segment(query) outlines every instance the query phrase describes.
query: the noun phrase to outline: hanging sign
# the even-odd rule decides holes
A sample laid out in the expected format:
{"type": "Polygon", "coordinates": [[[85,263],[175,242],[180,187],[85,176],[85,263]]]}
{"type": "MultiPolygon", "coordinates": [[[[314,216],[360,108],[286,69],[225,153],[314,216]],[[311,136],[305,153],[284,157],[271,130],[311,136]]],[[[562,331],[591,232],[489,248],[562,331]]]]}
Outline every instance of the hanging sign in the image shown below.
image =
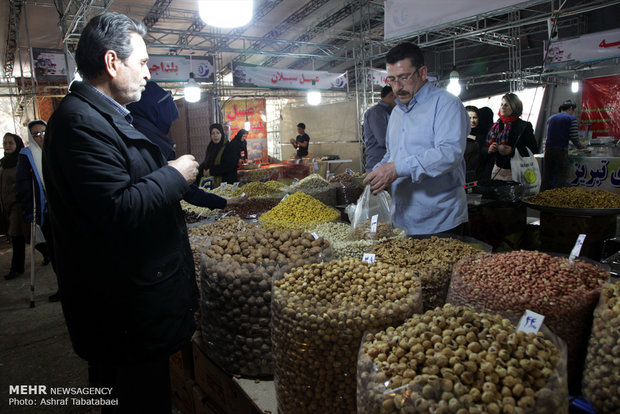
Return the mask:
{"type": "Polygon", "coordinates": [[[348,91],[348,78],[346,72],[339,74],[322,71],[311,71],[275,68],[233,63],[233,85],[237,87],[263,87],[272,88],[309,89],[348,91]]]}
{"type": "Polygon", "coordinates": [[[381,86],[382,87],[387,85],[387,71],[385,70],[375,69],[373,68],[368,70],[368,72],[367,76],[369,81],[370,81],[371,85],[381,86]]]}
{"type": "Polygon", "coordinates": [[[614,58],[620,56],[620,29],[593,33],[566,40],[554,41],[550,44],[545,62],[545,67],[552,67],[562,65],[571,62],[594,62],[614,58]]]}
{"type": "Polygon", "coordinates": [[[213,56],[192,57],[191,62],[188,56],[150,55],[147,65],[151,74],[151,80],[156,81],[181,81],[186,82],[189,78],[189,73],[193,71],[195,80],[199,82],[215,82],[215,72],[213,56]]]}
{"type": "Polygon", "coordinates": [[[247,143],[248,159],[259,161],[264,164],[268,164],[268,153],[266,115],[266,99],[230,99],[223,105],[224,123],[229,132],[229,139],[233,139],[240,129],[244,129],[244,125],[246,121],[250,122],[251,127],[247,139],[247,143]]]}
{"type": "Polygon", "coordinates": [[[580,125],[583,129],[587,123],[589,131],[593,131],[592,137],[611,136],[620,140],[620,109],[619,105],[620,89],[620,75],[613,75],[600,77],[584,79],[583,83],[581,121],[580,125]]]}
{"type": "MultiPolygon", "coordinates": [[[[65,56],[62,50],[36,48],[32,48],[32,56],[35,68],[34,72],[36,80],[40,82],[48,81],[50,82],[67,81],[67,68],[65,62],[65,56]]],[[[72,60],[69,60],[69,73],[73,74],[75,70],[75,66],[72,60]]]]}

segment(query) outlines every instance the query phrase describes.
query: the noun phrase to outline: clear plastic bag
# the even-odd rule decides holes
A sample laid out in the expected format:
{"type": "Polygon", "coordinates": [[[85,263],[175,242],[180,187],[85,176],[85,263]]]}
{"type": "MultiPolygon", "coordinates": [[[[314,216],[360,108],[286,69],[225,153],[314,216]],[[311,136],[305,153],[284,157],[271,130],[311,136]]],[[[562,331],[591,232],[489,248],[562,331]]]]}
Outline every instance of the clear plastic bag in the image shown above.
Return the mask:
{"type": "Polygon", "coordinates": [[[373,195],[368,184],[355,205],[355,208],[351,207],[346,209],[352,226],[352,232],[350,237],[352,240],[369,239],[377,239],[394,236],[394,229],[391,223],[391,219],[390,204],[388,200],[389,195],[385,190],[376,195],[373,195]],[[376,228],[372,227],[373,216],[377,216],[376,224],[376,228]]]}

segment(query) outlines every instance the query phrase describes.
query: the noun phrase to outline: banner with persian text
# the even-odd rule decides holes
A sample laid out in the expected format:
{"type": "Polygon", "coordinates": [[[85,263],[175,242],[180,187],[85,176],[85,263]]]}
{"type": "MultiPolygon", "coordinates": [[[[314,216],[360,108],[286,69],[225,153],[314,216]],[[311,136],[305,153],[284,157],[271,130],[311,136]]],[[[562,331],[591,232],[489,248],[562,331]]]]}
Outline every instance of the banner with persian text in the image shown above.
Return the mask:
{"type": "Polygon", "coordinates": [[[593,131],[592,137],[611,136],[620,140],[620,75],[613,75],[586,79],[583,80],[582,105],[580,129],[584,129],[587,124],[589,131],[593,131]]]}
{"type": "Polygon", "coordinates": [[[189,57],[185,56],[155,55],[149,55],[148,67],[151,74],[151,80],[156,81],[187,81],[189,78],[189,73],[193,71],[196,82],[214,82],[215,78],[214,57],[210,56],[192,57],[191,62],[189,57]]]}
{"type": "Polygon", "coordinates": [[[229,132],[229,139],[232,140],[239,130],[244,129],[244,125],[246,121],[250,122],[251,127],[249,132],[247,141],[248,159],[253,160],[257,160],[263,163],[268,164],[268,158],[267,131],[266,122],[266,99],[232,99],[225,102],[223,107],[224,117],[224,123],[229,132]]]}
{"type": "Polygon", "coordinates": [[[555,67],[577,62],[592,62],[615,58],[620,56],[620,29],[612,30],[588,34],[581,36],[575,38],[551,42],[545,61],[545,67],[555,67]]]}
{"type": "Polygon", "coordinates": [[[322,71],[299,70],[275,68],[233,63],[233,85],[237,87],[265,87],[269,88],[312,89],[343,91],[348,91],[348,78],[346,72],[338,74],[322,71]]]}

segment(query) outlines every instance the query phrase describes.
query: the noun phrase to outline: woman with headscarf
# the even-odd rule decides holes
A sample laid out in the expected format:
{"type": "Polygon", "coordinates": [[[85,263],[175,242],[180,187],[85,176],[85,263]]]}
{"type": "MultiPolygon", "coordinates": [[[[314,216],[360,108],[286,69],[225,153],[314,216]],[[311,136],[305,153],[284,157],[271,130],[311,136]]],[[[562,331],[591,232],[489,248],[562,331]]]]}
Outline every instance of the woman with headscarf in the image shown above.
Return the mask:
{"type": "MultiPolygon", "coordinates": [[[[51,260],[53,268],[52,253],[53,242],[49,223],[45,189],[42,170],[42,151],[45,135],[46,123],[42,120],[35,120],[28,123],[29,146],[20,150],[17,167],[15,188],[16,196],[20,203],[27,221],[31,223],[33,220],[40,227],[46,241],[34,246],[44,257],[42,265],[47,265],[51,260]],[[36,209],[36,217],[33,216],[36,209]]],[[[54,302],[60,299],[59,291],[49,297],[50,301],[54,302]]]]}
{"type": "Polygon", "coordinates": [[[26,241],[30,236],[30,229],[23,212],[16,197],[15,188],[16,176],[19,153],[24,146],[22,139],[17,134],[6,133],[3,138],[3,146],[5,155],[0,161],[0,220],[2,220],[2,229],[7,235],[13,247],[11,265],[9,273],[3,277],[7,280],[13,279],[24,274],[25,258],[25,245],[26,241]]]}
{"type": "Polygon", "coordinates": [[[534,153],[538,152],[537,144],[534,136],[532,123],[520,119],[523,109],[523,104],[516,94],[512,93],[507,93],[502,98],[499,113],[499,120],[493,124],[487,136],[486,143],[488,155],[487,165],[493,165],[490,177],[491,179],[508,181],[512,181],[512,173],[510,160],[514,154],[515,148],[518,149],[520,154],[525,157],[529,156],[526,148],[528,148],[534,153]]]}
{"type": "MultiPolygon", "coordinates": [[[[225,133],[222,125],[218,123],[215,123],[209,126],[210,140],[205,153],[205,157],[199,167],[199,172],[197,177],[197,181],[199,184],[203,177],[208,177],[212,174],[210,170],[215,166],[217,160],[218,166],[221,162],[224,150],[227,144],[226,134],[225,133]]],[[[218,187],[221,182],[221,178],[216,186],[214,182],[214,187],[218,187]]]]}
{"type": "MultiPolygon", "coordinates": [[[[212,175],[214,179],[214,188],[219,186],[223,182],[231,184],[238,181],[237,169],[239,165],[240,153],[242,146],[242,137],[248,133],[245,129],[241,129],[230,142],[225,143],[224,147],[219,149],[214,159],[213,165],[209,168],[201,168],[201,172],[206,176],[212,175]]],[[[210,126],[211,140],[217,139],[218,134],[222,134],[221,140],[226,142],[226,137],[223,133],[223,127],[219,124],[214,124],[210,126]]],[[[206,153],[209,154],[209,149],[206,153]]]]}

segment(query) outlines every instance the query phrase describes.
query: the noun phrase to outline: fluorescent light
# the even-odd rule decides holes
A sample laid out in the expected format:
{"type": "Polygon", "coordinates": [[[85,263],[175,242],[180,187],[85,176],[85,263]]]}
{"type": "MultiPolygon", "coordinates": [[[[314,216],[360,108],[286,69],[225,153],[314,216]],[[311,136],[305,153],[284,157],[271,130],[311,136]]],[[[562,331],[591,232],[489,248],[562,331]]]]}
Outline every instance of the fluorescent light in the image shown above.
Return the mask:
{"type": "Polygon", "coordinates": [[[252,20],[253,12],[253,0],[199,0],[199,14],[201,18],[207,25],[224,28],[232,28],[245,26],[252,20]]]}
{"type": "Polygon", "coordinates": [[[459,75],[457,71],[453,70],[450,74],[450,79],[449,83],[446,88],[448,92],[452,93],[453,95],[458,96],[460,95],[462,89],[460,84],[459,81],[459,75]]]}
{"type": "Polygon", "coordinates": [[[576,77],[576,74],[571,84],[571,89],[572,93],[577,93],[579,90],[579,82],[576,77]]]}
{"type": "Polygon", "coordinates": [[[201,97],[201,92],[199,86],[194,79],[194,73],[190,71],[190,78],[186,84],[184,88],[184,96],[186,101],[192,103],[198,102],[201,97]]]}
{"type": "Polygon", "coordinates": [[[322,96],[320,91],[316,90],[309,90],[307,93],[307,101],[309,105],[315,106],[320,104],[322,100],[322,96]]]}
{"type": "Polygon", "coordinates": [[[244,123],[244,129],[249,132],[250,132],[251,128],[251,124],[249,120],[246,120],[244,123]]]}

